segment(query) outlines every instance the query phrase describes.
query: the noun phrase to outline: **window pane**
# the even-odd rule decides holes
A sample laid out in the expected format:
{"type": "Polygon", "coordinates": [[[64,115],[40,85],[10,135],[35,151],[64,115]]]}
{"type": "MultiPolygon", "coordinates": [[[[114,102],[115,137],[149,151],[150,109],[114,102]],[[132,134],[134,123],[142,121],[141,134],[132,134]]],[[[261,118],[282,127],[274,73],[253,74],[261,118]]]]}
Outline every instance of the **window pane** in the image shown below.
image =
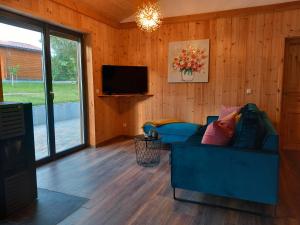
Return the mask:
{"type": "Polygon", "coordinates": [[[55,132],[56,152],[61,152],[80,145],[84,143],[83,134],[83,116],[82,109],[81,86],[81,61],[80,42],[52,35],[50,36],[51,50],[52,82],[54,95],[54,110],[55,132]]]}
{"type": "Polygon", "coordinates": [[[49,155],[48,144],[47,121],[47,117],[45,101],[45,89],[43,65],[42,34],[43,33],[1,23],[0,24],[0,69],[2,80],[4,101],[15,102],[31,102],[33,105],[33,113],[34,131],[35,143],[36,159],[38,160],[49,155]]]}

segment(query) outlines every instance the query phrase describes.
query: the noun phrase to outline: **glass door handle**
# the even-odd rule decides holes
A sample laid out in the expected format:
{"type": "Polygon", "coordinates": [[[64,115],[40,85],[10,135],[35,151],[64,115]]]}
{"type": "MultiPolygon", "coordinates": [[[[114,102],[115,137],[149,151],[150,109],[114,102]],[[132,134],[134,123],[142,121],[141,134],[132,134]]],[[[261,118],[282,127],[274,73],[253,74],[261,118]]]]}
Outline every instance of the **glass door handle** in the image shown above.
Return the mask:
{"type": "Polygon", "coordinates": [[[55,95],[53,91],[50,91],[50,95],[52,99],[53,101],[55,96],[55,95]]]}

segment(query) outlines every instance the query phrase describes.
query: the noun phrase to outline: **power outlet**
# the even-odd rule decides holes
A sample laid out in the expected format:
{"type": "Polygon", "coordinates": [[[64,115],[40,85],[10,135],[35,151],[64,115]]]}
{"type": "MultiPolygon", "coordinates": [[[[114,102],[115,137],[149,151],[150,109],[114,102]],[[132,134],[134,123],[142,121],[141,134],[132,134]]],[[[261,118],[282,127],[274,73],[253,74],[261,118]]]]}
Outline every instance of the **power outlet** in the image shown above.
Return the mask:
{"type": "Polygon", "coordinates": [[[249,95],[251,95],[253,91],[252,90],[251,88],[247,88],[246,90],[246,94],[249,95]]]}

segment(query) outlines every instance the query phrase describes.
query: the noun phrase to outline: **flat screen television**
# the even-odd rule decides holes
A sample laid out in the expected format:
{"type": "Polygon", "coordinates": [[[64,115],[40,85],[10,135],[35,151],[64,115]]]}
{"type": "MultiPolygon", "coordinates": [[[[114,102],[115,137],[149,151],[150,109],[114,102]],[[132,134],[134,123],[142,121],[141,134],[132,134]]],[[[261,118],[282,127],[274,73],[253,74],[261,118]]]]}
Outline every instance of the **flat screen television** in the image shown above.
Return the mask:
{"type": "Polygon", "coordinates": [[[145,66],[122,66],[106,65],[102,65],[102,88],[103,94],[110,95],[116,94],[120,95],[131,94],[146,94],[148,91],[148,68],[145,66]]]}

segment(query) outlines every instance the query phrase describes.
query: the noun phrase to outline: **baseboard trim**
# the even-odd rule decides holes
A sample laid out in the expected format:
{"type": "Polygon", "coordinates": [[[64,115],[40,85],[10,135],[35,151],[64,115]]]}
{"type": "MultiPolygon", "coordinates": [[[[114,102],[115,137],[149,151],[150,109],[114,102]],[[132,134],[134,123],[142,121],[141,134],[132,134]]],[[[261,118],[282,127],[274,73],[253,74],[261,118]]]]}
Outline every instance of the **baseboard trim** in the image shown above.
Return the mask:
{"type": "Polygon", "coordinates": [[[111,138],[98,143],[97,143],[95,147],[97,148],[100,147],[105,147],[103,146],[109,145],[115,143],[119,141],[121,141],[125,139],[130,139],[134,136],[130,137],[132,136],[123,135],[119,135],[111,138]]]}

